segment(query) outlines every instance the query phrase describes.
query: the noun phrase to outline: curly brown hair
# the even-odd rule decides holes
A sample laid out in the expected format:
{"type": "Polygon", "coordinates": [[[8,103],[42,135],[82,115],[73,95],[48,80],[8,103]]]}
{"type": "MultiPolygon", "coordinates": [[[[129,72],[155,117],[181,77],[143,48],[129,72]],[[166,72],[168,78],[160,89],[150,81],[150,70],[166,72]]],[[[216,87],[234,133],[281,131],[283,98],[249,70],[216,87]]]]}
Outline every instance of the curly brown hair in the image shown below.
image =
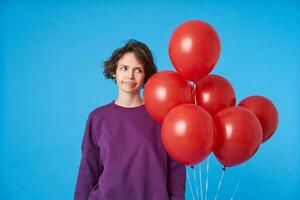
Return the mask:
{"type": "Polygon", "coordinates": [[[112,79],[116,81],[114,76],[113,78],[113,74],[117,73],[116,72],[118,62],[122,57],[125,53],[131,52],[134,53],[138,60],[142,64],[143,64],[145,71],[145,77],[144,81],[143,86],[151,76],[157,72],[157,68],[153,58],[152,52],[151,51],[147,45],[139,41],[132,39],[131,38],[124,46],[117,49],[113,52],[110,58],[105,61],[104,62],[104,69],[103,73],[106,79],[112,79]]]}

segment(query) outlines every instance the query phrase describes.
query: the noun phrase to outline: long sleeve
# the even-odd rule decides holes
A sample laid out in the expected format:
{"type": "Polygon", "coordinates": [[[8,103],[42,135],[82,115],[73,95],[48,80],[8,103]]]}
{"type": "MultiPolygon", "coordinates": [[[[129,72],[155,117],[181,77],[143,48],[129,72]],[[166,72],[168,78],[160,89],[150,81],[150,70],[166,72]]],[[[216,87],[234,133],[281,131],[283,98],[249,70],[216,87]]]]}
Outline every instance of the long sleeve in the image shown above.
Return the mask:
{"type": "Polygon", "coordinates": [[[92,111],[87,122],[82,144],[82,158],[79,170],[75,193],[75,200],[161,200],[184,200],[185,186],[185,167],[171,159],[164,148],[161,138],[161,125],[151,118],[144,105],[136,107],[130,108],[120,106],[112,102],[112,103],[99,107],[92,111]]]}
{"type": "Polygon", "coordinates": [[[77,200],[87,200],[91,190],[97,183],[103,169],[103,168],[100,162],[99,149],[97,143],[97,139],[95,129],[95,123],[92,116],[90,115],[87,121],[84,135],[82,143],[82,158],[80,164],[77,181],[75,190],[74,199],[77,200]]]}
{"type": "Polygon", "coordinates": [[[167,185],[168,189],[169,197],[170,200],[183,200],[185,199],[185,195],[186,175],[186,171],[185,166],[181,164],[174,160],[168,155],[168,181],[167,185]]]}

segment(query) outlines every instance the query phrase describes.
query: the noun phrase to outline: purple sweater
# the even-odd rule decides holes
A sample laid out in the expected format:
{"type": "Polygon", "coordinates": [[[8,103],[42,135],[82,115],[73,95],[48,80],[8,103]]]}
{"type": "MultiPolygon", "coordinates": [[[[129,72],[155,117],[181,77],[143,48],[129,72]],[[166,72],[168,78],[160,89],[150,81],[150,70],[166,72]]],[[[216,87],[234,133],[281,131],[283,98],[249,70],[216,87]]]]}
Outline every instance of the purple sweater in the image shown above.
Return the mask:
{"type": "Polygon", "coordinates": [[[76,186],[74,199],[77,200],[173,200],[183,200],[185,193],[186,174],[185,167],[172,159],[165,150],[162,143],[160,134],[161,128],[160,124],[153,120],[146,110],[144,105],[132,108],[123,107],[113,102],[98,108],[91,112],[88,119],[82,145],[82,156],[76,186]]]}

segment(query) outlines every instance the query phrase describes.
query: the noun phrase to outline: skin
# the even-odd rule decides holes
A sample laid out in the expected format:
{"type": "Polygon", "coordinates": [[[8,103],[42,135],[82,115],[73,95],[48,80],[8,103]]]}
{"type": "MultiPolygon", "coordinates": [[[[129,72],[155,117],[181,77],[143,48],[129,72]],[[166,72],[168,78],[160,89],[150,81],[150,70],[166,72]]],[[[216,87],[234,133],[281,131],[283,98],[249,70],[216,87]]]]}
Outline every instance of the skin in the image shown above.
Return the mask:
{"type": "Polygon", "coordinates": [[[116,78],[116,82],[118,87],[118,97],[114,104],[116,104],[120,106],[127,107],[135,107],[140,106],[144,104],[144,101],[140,95],[140,91],[144,82],[145,74],[144,66],[139,62],[134,53],[130,52],[128,52],[123,55],[118,62],[116,72],[112,75],[116,78]]]}

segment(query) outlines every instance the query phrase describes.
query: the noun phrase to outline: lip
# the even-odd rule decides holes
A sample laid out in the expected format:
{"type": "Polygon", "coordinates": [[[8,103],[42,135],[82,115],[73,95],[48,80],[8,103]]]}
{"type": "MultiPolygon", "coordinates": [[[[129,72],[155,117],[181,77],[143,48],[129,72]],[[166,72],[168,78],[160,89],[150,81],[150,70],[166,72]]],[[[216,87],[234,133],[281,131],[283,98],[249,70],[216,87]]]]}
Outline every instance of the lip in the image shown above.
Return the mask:
{"type": "Polygon", "coordinates": [[[138,83],[132,82],[122,82],[125,84],[132,85],[136,85],[138,83]]]}

